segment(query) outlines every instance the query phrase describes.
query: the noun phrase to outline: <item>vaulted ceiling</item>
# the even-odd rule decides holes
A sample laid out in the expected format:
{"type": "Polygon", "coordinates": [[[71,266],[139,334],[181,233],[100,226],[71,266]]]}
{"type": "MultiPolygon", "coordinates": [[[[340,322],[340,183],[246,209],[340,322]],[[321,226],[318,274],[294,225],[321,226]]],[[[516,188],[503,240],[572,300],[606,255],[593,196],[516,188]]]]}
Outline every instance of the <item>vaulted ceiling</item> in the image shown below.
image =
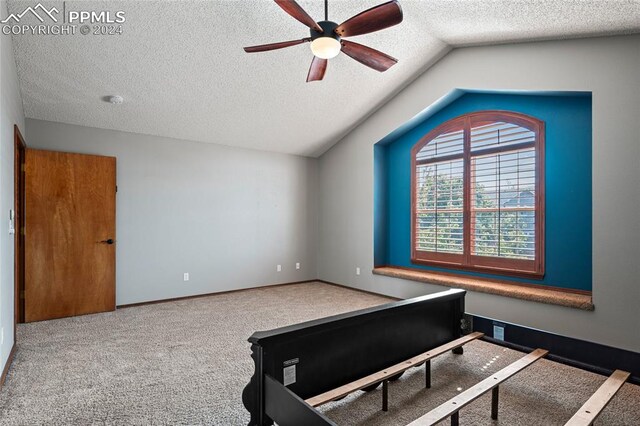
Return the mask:
{"type": "MultiPolygon", "coordinates": [[[[308,43],[265,53],[246,54],[241,47],[308,37],[308,29],[283,11],[272,0],[244,0],[180,1],[73,1],[44,3],[68,10],[125,11],[122,35],[14,35],[13,40],[26,117],[197,141],[310,156],[320,155],[454,46],[640,32],[640,0],[400,0],[404,13],[404,23],[385,30],[351,39],[399,58],[398,64],[381,74],[342,54],[330,60],[324,81],[305,83],[312,56],[308,43]],[[102,100],[106,95],[122,95],[126,102],[114,106],[102,100]]],[[[340,22],[385,0],[329,0],[329,20],[340,22]]],[[[299,0],[299,4],[317,21],[323,18],[324,8],[322,0],[299,0]]],[[[9,13],[18,13],[36,1],[8,1],[9,13]]]]}

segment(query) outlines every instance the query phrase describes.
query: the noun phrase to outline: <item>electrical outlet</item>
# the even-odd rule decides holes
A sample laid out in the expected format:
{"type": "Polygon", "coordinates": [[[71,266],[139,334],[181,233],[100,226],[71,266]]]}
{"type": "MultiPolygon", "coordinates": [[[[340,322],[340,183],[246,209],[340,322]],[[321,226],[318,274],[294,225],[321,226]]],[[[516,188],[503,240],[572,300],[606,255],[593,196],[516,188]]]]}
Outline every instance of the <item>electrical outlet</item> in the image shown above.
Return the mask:
{"type": "Polygon", "coordinates": [[[184,282],[189,281],[190,277],[189,279],[189,273],[184,273],[183,276],[183,280],[186,281],[184,282]]]}
{"type": "Polygon", "coordinates": [[[0,328],[0,346],[3,345],[4,341],[4,327],[0,328]]]}
{"type": "Polygon", "coordinates": [[[357,275],[359,276],[361,272],[360,269],[360,267],[356,267],[356,275],[357,275]]]}
{"type": "Polygon", "coordinates": [[[301,267],[299,262],[298,261],[295,265],[296,270],[299,270],[300,268],[301,267]]]}
{"type": "Polygon", "coordinates": [[[493,326],[493,337],[494,339],[504,341],[504,333],[505,329],[504,324],[498,323],[494,323],[493,326]]]}
{"type": "Polygon", "coordinates": [[[282,270],[282,265],[278,264],[276,268],[277,273],[278,272],[281,272],[282,270]]]}

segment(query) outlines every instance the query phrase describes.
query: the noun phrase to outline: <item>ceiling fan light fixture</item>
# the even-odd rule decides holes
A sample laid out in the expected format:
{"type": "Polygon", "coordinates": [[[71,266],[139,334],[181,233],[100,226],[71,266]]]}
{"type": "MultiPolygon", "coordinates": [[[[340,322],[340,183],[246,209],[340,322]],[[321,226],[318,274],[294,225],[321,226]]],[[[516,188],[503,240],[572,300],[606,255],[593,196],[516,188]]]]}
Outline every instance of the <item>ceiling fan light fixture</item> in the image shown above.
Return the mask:
{"type": "Polygon", "coordinates": [[[398,0],[389,0],[384,3],[366,10],[339,24],[328,19],[328,0],[324,0],[325,10],[325,20],[316,22],[295,0],[275,0],[276,4],[288,14],[309,28],[310,36],[302,39],[245,47],[245,52],[249,53],[270,51],[309,42],[311,50],[314,56],[307,77],[307,82],[322,80],[326,71],[328,59],[334,58],[341,52],[368,67],[380,72],[384,72],[399,61],[395,58],[371,48],[354,42],[345,41],[342,37],[349,37],[372,33],[401,23],[403,19],[403,14],[398,0]]]}
{"type": "Polygon", "coordinates": [[[341,49],[341,43],[336,39],[332,37],[323,36],[325,37],[319,37],[312,41],[310,46],[312,51],[315,56],[324,59],[330,59],[336,57],[340,53],[341,49]]]}

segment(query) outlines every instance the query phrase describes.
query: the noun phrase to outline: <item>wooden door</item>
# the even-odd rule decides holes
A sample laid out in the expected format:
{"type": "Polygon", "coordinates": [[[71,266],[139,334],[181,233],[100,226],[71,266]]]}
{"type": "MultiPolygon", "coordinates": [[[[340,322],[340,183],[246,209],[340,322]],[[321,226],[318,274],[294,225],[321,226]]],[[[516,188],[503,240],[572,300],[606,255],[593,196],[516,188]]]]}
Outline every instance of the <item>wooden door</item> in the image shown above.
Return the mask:
{"type": "Polygon", "coordinates": [[[99,312],[115,310],[115,218],[116,158],[109,157],[26,149],[25,161],[25,321],[29,322],[99,312]]]}

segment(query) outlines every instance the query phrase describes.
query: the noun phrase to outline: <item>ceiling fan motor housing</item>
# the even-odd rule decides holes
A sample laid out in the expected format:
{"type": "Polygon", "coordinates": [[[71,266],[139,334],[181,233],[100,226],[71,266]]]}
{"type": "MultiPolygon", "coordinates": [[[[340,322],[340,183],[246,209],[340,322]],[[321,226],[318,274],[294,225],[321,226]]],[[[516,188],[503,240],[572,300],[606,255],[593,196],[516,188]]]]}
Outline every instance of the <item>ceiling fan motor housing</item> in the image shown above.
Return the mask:
{"type": "Polygon", "coordinates": [[[323,29],[322,33],[317,31],[313,29],[310,29],[311,41],[321,37],[329,37],[334,39],[340,42],[340,36],[334,31],[338,26],[338,24],[334,22],[330,21],[320,21],[316,23],[323,29]]]}

